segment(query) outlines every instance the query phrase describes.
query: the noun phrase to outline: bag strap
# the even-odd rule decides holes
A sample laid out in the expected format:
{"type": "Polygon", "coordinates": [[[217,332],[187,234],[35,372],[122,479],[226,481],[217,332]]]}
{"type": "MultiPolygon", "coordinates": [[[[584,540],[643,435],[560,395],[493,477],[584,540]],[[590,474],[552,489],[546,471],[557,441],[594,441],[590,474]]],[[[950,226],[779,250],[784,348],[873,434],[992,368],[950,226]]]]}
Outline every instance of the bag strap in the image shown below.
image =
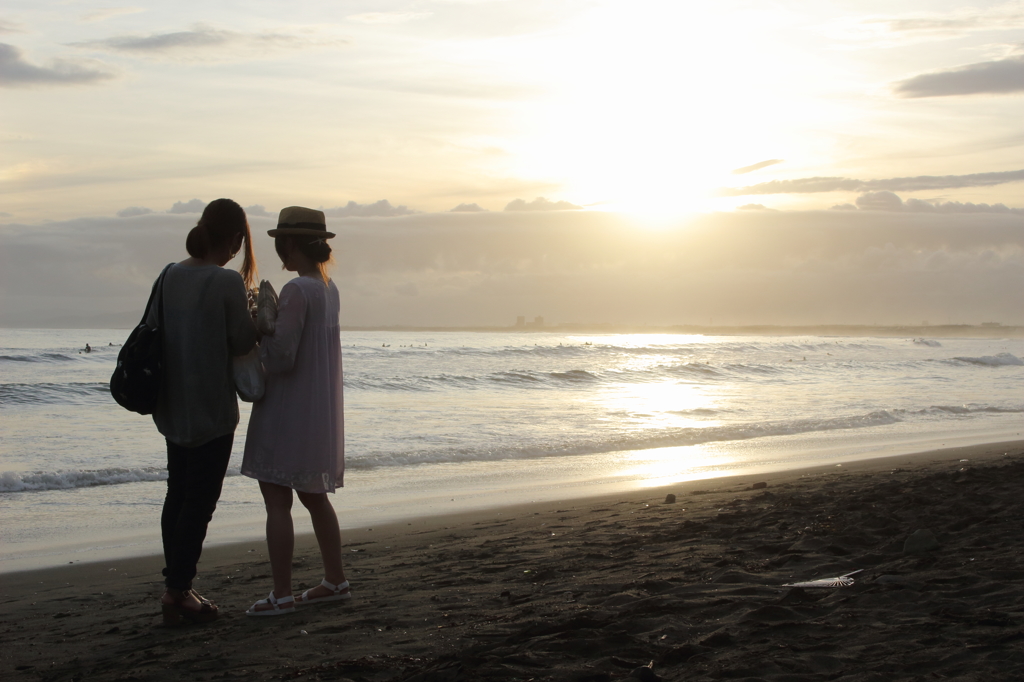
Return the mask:
{"type": "Polygon", "coordinates": [[[162,271],[155,285],[147,302],[145,310],[140,324],[145,324],[148,318],[154,297],[160,292],[158,315],[158,323],[162,328],[163,306],[163,281],[167,272],[174,263],[169,263],[162,271]]]}
{"type": "Polygon", "coordinates": [[[158,315],[158,323],[162,331],[164,327],[163,317],[164,303],[164,289],[163,285],[166,274],[174,263],[169,263],[164,269],[161,274],[159,284],[160,293],[158,315]]]}

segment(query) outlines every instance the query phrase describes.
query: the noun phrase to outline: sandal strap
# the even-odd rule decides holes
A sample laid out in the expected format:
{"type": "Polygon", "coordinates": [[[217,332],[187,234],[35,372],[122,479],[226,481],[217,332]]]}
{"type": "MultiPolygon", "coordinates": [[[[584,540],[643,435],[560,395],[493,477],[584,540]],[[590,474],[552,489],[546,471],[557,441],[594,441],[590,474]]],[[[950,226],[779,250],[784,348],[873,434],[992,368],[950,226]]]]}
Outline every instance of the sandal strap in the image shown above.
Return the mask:
{"type": "Polygon", "coordinates": [[[341,583],[336,585],[329,582],[325,579],[323,579],[320,585],[330,590],[336,595],[339,594],[346,589],[349,588],[349,584],[347,580],[341,583]]]}
{"type": "Polygon", "coordinates": [[[294,604],[295,601],[294,596],[290,595],[285,597],[278,598],[275,596],[273,591],[271,591],[266,599],[259,600],[253,604],[253,609],[254,611],[256,606],[265,605],[269,605],[273,607],[272,609],[265,609],[264,611],[281,611],[281,605],[290,604],[294,604]]]}
{"type": "Polygon", "coordinates": [[[275,596],[273,591],[271,591],[266,599],[257,600],[254,605],[269,605],[274,607],[274,610],[277,610],[279,601],[275,596]]]}
{"type": "Polygon", "coordinates": [[[213,602],[203,597],[190,588],[186,590],[167,590],[171,596],[175,607],[186,610],[192,613],[204,615],[217,612],[217,607],[213,602]],[[194,596],[200,604],[200,610],[190,609],[184,606],[184,602],[188,599],[189,596],[194,596]]]}
{"type": "Polygon", "coordinates": [[[208,605],[212,606],[213,604],[211,601],[199,594],[193,589],[188,591],[203,605],[208,605]]]}

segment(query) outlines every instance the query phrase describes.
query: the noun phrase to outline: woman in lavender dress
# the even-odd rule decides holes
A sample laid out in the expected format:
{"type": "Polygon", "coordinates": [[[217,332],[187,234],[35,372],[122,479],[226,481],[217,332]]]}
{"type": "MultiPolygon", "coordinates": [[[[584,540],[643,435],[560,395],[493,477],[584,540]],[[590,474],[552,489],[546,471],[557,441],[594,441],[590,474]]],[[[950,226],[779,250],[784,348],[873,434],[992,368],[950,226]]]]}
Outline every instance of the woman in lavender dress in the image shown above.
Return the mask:
{"type": "Polygon", "coordinates": [[[254,616],[291,614],[296,606],[351,598],[342,565],[340,532],[336,514],[327,495],[343,484],[344,440],[338,289],[327,275],[326,266],[331,260],[331,249],[326,240],[336,236],[327,231],[323,212],[293,206],[282,210],[277,229],[268,231],[285,268],[298,274],[281,289],[275,333],[262,338],[260,354],[266,373],[266,390],[263,398],[254,404],[249,424],[241,473],[258,480],[267,510],[267,540],[274,587],[268,598],[257,601],[246,613],[254,616]],[[325,580],[297,598],[292,596],[291,571],[294,537],[291,513],[293,489],[310,514],[323,561],[325,580]]]}

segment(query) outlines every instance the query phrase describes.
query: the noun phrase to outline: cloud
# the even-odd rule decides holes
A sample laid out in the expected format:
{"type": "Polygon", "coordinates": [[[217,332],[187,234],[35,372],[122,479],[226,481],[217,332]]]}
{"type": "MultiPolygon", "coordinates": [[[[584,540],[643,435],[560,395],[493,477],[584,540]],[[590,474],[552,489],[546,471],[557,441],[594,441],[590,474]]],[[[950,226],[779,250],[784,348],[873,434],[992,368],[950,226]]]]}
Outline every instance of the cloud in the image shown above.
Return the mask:
{"type": "MultiPolygon", "coordinates": [[[[1000,203],[990,205],[985,203],[976,204],[969,202],[964,203],[953,201],[927,201],[914,198],[903,200],[896,194],[886,191],[862,194],[856,199],[857,208],[864,210],[885,211],[903,211],[919,213],[990,213],[1024,215],[1024,208],[1010,208],[1000,203]]],[[[845,203],[851,210],[855,207],[845,203]]]]}
{"type": "Polygon", "coordinates": [[[487,210],[474,203],[461,203],[454,208],[449,211],[451,212],[483,212],[487,210]]]}
{"type": "Polygon", "coordinates": [[[151,34],[147,36],[116,36],[100,40],[71,43],[77,47],[85,47],[102,49],[118,52],[145,53],[160,53],[178,50],[192,50],[210,47],[222,46],[237,40],[240,34],[209,28],[197,28],[193,30],[158,34],[151,34]]]}
{"type": "Polygon", "coordinates": [[[418,212],[408,208],[404,205],[394,206],[387,200],[380,200],[371,204],[360,204],[354,201],[349,201],[345,206],[330,208],[321,208],[326,216],[339,218],[358,217],[389,217],[410,215],[418,212]]]}
{"type": "Polygon", "coordinates": [[[99,22],[114,17],[139,13],[145,11],[141,8],[135,7],[109,7],[97,9],[81,16],[81,20],[88,23],[99,22]]]}
{"type": "Polygon", "coordinates": [[[198,23],[189,30],[145,35],[120,35],[103,39],[70,43],[75,47],[158,58],[168,56],[195,58],[197,52],[206,55],[221,48],[229,47],[236,51],[244,48],[261,54],[276,48],[300,48],[316,46],[347,44],[347,40],[337,39],[318,40],[308,37],[282,33],[244,33],[219,29],[198,23]]]}
{"type": "Polygon", "coordinates": [[[888,191],[877,191],[863,194],[856,199],[856,204],[859,209],[866,210],[883,210],[887,211],[902,210],[903,204],[901,198],[892,192],[888,191]]]}
{"type": "Polygon", "coordinates": [[[131,206],[116,212],[117,217],[126,218],[133,217],[153,213],[152,209],[136,206],[131,206]]]}
{"type": "Polygon", "coordinates": [[[855,211],[858,209],[855,205],[848,203],[833,205],[829,210],[844,211],[855,211]]]}
{"type": "Polygon", "coordinates": [[[851,19],[843,18],[826,26],[826,34],[836,38],[850,40],[865,40],[885,45],[963,37],[966,33],[990,31],[1006,31],[1024,27],[1024,10],[1019,3],[1009,3],[981,10],[972,8],[955,10],[949,13],[923,12],[891,16],[871,16],[851,19]]]}
{"type": "Polygon", "coordinates": [[[66,60],[56,60],[48,67],[33,65],[24,59],[20,50],[12,45],[0,43],[0,86],[9,87],[27,87],[39,85],[81,85],[98,83],[113,78],[114,74],[100,65],[84,65],[66,60]]]}
{"type": "Polygon", "coordinates": [[[205,208],[206,204],[207,203],[199,199],[193,199],[187,202],[176,201],[167,212],[172,214],[195,213],[201,213],[205,208]]]}
{"type": "Polygon", "coordinates": [[[21,25],[14,22],[4,20],[0,19],[0,34],[9,33],[23,33],[24,29],[21,25]]]}
{"type": "Polygon", "coordinates": [[[894,91],[899,96],[907,98],[917,98],[985,94],[1006,94],[1024,92],[1024,55],[992,61],[977,63],[951,69],[922,74],[901,82],[895,86],[894,91]]]}
{"type": "Polygon", "coordinates": [[[750,204],[746,204],[738,207],[737,210],[750,211],[772,211],[776,210],[765,206],[762,204],[752,203],[750,204]]]}
{"type": "Polygon", "coordinates": [[[722,188],[716,193],[720,196],[738,196],[780,194],[799,194],[838,191],[915,191],[992,186],[1024,180],[1024,170],[981,173],[964,175],[907,177],[875,180],[862,180],[838,177],[817,177],[788,180],[777,180],[739,188],[722,188]]]}
{"type": "Polygon", "coordinates": [[[773,159],[760,162],[733,170],[731,173],[735,175],[739,175],[748,173],[773,165],[784,162],[782,159],[773,159]]]}
{"type": "Polygon", "coordinates": [[[383,24],[402,23],[431,16],[430,12],[369,12],[346,16],[347,20],[359,23],[372,24],[383,24]]]}
{"type": "Polygon", "coordinates": [[[905,201],[905,209],[915,212],[940,213],[1006,213],[1024,215],[1024,208],[1010,208],[1001,203],[991,204],[982,203],[976,204],[969,202],[963,203],[954,201],[940,202],[942,201],[931,202],[910,198],[905,201]]]}
{"type": "MultiPolygon", "coordinates": [[[[471,221],[447,212],[410,215],[381,228],[380,217],[354,217],[332,223],[337,237],[335,276],[348,325],[513,325],[516,314],[543,315],[548,321],[670,324],[705,323],[710,316],[724,324],[861,322],[886,324],[928,319],[958,322],[1024,323],[1019,293],[1024,285],[1024,232],[1020,215],[904,211],[741,211],[699,215],[666,229],[650,230],[632,218],[598,211],[490,212],[474,214],[471,221]]],[[[156,212],[125,220],[109,216],[28,225],[8,224],[0,232],[0,324],[10,326],[100,326],[115,315],[126,328],[137,322],[153,281],[171,253],[179,252],[196,215],[156,212]]],[[[257,233],[254,245],[262,273],[278,290],[293,275],[280,270],[273,240],[257,233]]]]}
{"type": "Polygon", "coordinates": [[[537,197],[532,202],[527,202],[522,199],[515,199],[507,204],[504,209],[506,211],[546,211],[579,210],[583,207],[564,201],[553,202],[543,197],[537,197]]]}
{"type": "Polygon", "coordinates": [[[244,208],[244,210],[248,216],[267,217],[276,217],[277,213],[268,212],[263,205],[253,205],[244,208]]]}

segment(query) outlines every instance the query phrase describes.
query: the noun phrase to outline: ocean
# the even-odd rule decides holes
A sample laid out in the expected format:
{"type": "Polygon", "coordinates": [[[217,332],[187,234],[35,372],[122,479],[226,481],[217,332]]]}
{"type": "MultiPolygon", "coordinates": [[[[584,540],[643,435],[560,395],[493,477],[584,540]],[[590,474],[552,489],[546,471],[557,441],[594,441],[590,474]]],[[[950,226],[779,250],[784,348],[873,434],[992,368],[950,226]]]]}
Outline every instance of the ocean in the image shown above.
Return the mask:
{"type": "MultiPolygon", "coordinates": [[[[653,334],[570,335],[546,332],[359,332],[343,332],[347,441],[345,488],[332,498],[346,532],[418,516],[492,508],[515,503],[568,498],[677,481],[842,462],[940,447],[1017,439],[1024,430],[1024,340],[977,339],[713,336],[653,334]]],[[[124,411],[110,398],[107,383],[126,330],[5,330],[0,336],[0,571],[159,552],[159,516],[164,490],[165,445],[149,418],[124,411]]],[[[250,409],[243,402],[232,462],[208,542],[261,539],[264,509],[256,482],[238,474],[250,409]]],[[[304,511],[296,505],[297,530],[309,530],[304,511]]]]}

